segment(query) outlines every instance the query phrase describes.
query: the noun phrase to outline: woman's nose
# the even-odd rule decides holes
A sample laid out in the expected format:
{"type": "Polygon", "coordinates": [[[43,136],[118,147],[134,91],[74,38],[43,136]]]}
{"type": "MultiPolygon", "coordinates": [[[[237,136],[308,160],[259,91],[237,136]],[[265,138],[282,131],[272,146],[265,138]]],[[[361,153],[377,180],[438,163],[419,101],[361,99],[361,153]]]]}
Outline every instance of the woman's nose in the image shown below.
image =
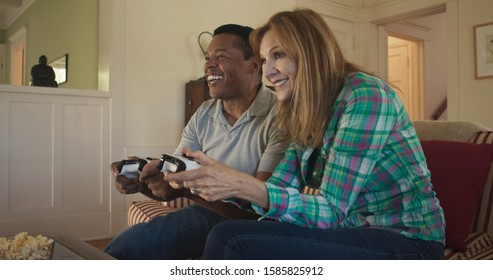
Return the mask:
{"type": "Polygon", "coordinates": [[[266,78],[268,79],[277,73],[278,73],[277,69],[275,67],[272,62],[268,61],[267,60],[264,64],[264,68],[263,71],[266,78]]]}

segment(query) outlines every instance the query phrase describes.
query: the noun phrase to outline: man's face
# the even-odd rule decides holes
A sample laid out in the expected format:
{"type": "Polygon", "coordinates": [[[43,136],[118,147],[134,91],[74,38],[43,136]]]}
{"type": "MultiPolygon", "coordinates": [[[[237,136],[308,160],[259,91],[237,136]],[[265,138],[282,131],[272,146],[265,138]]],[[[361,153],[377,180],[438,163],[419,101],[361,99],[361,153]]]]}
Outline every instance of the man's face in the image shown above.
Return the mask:
{"type": "Polygon", "coordinates": [[[251,59],[245,60],[243,51],[235,46],[239,44],[240,40],[238,36],[230,34],[219,34],[213,38],[207,50],[205,58],[204,71],[209,87],[209,93],[212,98],[217,98],[225,100],[233,98],[242,94],[250,82],[249,78],[252,70],[252,66],[251,59]]]}

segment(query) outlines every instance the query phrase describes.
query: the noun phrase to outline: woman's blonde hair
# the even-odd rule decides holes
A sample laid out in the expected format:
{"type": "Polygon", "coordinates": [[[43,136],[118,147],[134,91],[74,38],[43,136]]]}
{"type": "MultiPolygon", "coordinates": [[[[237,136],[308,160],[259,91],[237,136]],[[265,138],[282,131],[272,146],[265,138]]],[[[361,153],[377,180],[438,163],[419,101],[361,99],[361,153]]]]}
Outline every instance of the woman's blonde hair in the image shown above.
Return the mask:
{"type": "Polygon", "coordinates": [[[331,116],[330,112],[342,88],[345,76],[350,72],[360,71],[358,67],[346,61],[334,35],[322,17],[311,9],[296,9],[292,11],[283,11],[272,16],[267,23],[254,30],[250,37],[251,44],[255,53],[259,56],[260,43],[266,33],[270,31],[272,35],[286,54],[294,59],[297,67],[297,71],[294,83],[294,91],[291,100],[279,102],[277,112],[280,129],[296,143],[315,148],[322,145],[323,137],[331,116]]]}

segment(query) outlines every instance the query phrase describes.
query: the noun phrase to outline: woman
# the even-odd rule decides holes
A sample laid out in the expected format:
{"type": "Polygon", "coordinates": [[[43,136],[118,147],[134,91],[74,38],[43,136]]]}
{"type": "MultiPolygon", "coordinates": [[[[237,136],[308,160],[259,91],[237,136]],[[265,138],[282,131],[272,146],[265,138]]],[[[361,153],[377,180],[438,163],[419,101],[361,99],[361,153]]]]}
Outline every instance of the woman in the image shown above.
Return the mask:
{"type": "Polygon", "coordinates": [[[266,24],[256,29],[251,37],[252,45],[264,61],[264,75],[275,86],[278,103],[279,128],[292,140],[292,145],[270,179],[265,183],[221,165],[199,152],[184,151],[205,166],[195,171],[166,175],[166,180],[174,181],[174,187],[192,187],[204,198],[210,200],[239,197],[250,201],[265,221],[231,221],[217,225],[208,236],[204,258],[210,259],[439,259],[443,256],[445,223],[442,209],[432,189],[429,172],[417,135],[403,106],[395,92],[383,81],[362,71],[356,66],[346,61],[334,36],[321,16],[311,10],[302,9],[274,14],[266,24]],[[319,189],[321,194],[305,195],[299,192],[306,185],[319,189]]]}

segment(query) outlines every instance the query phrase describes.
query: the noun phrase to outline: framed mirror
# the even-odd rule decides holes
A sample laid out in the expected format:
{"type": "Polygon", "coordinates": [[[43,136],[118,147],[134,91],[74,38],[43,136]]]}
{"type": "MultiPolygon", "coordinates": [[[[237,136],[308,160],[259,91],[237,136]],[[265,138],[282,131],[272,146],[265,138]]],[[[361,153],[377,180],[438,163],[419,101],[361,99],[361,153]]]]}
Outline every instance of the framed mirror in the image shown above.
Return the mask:
{"type": "Polygon", "coordinates": [[[61,57],[60,57],[49,63],[49,65],[53,68],[54,72],[55,72],[56,80],[59,85],[67,82],[68,72],[68,54],[66,54],[61,57]]]}

